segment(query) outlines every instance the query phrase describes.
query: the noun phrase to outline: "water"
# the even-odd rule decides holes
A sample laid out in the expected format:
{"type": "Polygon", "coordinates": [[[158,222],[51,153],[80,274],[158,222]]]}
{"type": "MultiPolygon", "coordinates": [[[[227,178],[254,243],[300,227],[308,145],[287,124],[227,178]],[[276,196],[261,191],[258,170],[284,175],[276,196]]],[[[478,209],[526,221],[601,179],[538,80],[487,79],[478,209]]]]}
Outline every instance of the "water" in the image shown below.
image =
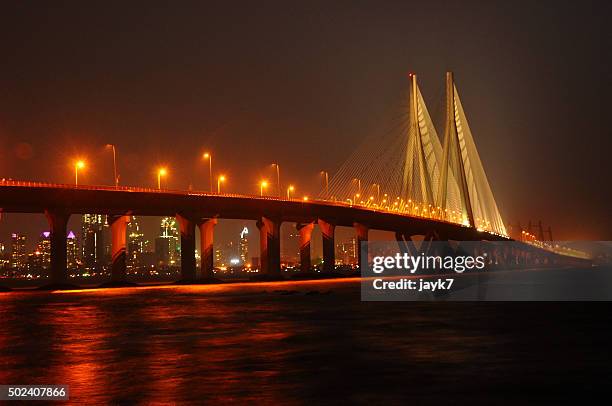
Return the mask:
{"type": "Polygon", "coordinates": [[[488,397],[495,396],[494,404],[539,403],[568,399],[566,392],[591,389],[611,379],[608,354],[611,337],[609,306],[596,303],[559,303],[361,302],[358,279],[247,284],[110,289],[56,293],[22,292],[0,294],[0,384],[69,384],[71,401],[90,404],[143,402],[207,403],[252,401],[275,404],[338,403],[438,404],[442,402],[492,404],[488,397]]]}

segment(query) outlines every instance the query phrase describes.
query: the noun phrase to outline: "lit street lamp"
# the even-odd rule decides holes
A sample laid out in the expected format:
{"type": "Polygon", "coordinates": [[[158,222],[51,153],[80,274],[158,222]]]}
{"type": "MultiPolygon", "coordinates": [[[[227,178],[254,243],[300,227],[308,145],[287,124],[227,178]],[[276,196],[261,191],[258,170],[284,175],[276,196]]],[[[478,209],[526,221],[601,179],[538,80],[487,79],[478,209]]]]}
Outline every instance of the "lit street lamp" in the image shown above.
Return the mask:
{"type": "Polygon", "coordinates": [[[85,162],[82,160],[77,160],[74,165],[75,169],[75,186],[78,186],[78,173],[79,169],[83,169],[85,166],[85,162]]]}
{"type": "Polygon", "coordinates": [[[281,198],[282,196],[281,192],[280,179],[280,168],[278,164],[277,163],[273,163],[272,166],[276,167],[277,185],[277,189],[278,197],[281,198]]]}
{"type": "Polygon", "coordinates": [[[260,197],[263,197],[263,193],[265,188],[268,186],[268,182],[266,180],[262,180],[260,183],[260,197]]]}
{"type": "Polygon", "coordinates": [[[357,178],[353,178],[352,182],[357,182],[358,189],[357,194],[360,195],[361,195],[361,180],[357,178]]]}
{"type": "Polygon", "coordinates": [[[116,148],[114,144],[107,144],[106,147],[111,149],[112,150],[113,158],[113,169],[114,177],[115,187],[118,187],[119,183],[119,177],[117,171],[116,152],[116,148]]]}
{"type": "Polygon", "coordinates": [[[203,154],[203,159],[208,160],[209,162],[209,173],[210,193],[213,193],[213,184],[212,165],[212,154],[207,152],[203,154]]]}
{"type": "Polygon", "coordinates": [[[329,198],[329,183],[328,172],[326,171],[322,171],[319,173],[323,176],[325,195],[328,200],[329,198]]]}
{"type": "Polygon", "coordinates": [[[224,175],[220,175],[217,180],[217,194],[220,194],[221,192],[221,183],[225,182],[226,178],[224,175]]]}
{"type": "Polygon", "coordinates": [[[378,184],[373,184],[373,185],[376,189],[377,190],[376,201],[379,202],[380,200],[380,185],[378,184]]]}
{"type": "Polygon", "coordinates": [[[161,178],[167,175],[167,169],[165,168],[159,168],[157,174],[158,189],[162,190],[161,189],[161,178]]]}
{"type": "Polygon", "coordinates": [[[289,186],[287,189],[287,200],[291,200],[291,195],[289,194],[295,190],[294,186],[290,185],[289,186]]]}

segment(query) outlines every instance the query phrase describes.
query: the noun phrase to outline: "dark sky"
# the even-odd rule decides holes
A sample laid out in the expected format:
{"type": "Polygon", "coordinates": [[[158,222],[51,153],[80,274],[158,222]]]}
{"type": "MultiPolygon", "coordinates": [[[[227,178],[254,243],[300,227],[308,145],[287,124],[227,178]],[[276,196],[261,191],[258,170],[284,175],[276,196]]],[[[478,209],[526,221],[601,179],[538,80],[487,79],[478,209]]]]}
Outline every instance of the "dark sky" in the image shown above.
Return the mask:
{"type": "Polygon", "coordinates": [[[603,23],[611,14],[606,2],[422,2],[223,2],[45,2],[3,2],[0,13],[0,177],[72,183],[71,159],[86,156],[89,167],[82,175],[83,183],[112,184],[111,155],[102,147],[109,142],[117,145],[122,185],[155,185],[154,168],[161,162],[170,167],[169,187],[207,187],[207,167],[197,158],[205,150],[213,150],[215,169],[229,175],[228,191],[255,193],[260,176],[273,177],[268,163],[279,161],[284,182],[295,182],[302,193],[312,194],[318,189],[317,173],[324,168],[333,173],[365,137],[386,129],[389,112],[398,110],[408,85],[406,72],[418,72],[421,88],[431,111],[442,106],[444,71],[453,70],[485,169],[506,223],[540,219],[553,226],[556,239],[612,239],[610,170],[611,133],[602,123],[610,113],[603,96],[609,88],[610,31],[603,23]]]}

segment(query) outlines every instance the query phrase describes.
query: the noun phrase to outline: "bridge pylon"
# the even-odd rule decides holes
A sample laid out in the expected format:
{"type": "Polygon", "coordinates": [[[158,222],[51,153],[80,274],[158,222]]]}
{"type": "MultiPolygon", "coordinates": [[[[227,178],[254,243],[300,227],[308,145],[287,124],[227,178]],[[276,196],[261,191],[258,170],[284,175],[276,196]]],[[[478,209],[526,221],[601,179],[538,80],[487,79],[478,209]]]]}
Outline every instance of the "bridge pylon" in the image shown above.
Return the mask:
{"type": "Polygon", "coordinates": [[[213,243],[214,237],[214,228],[217,223],[217,218],[201,218],[197,221],[200,234],[200,251],[201,255],[200,272],[200,279],[205,280],[210,280],[214,279],[214,247],[213,243]]]}
{"type": "Polygon", "coordinates": [[[108,215],[107,220],[111,229],[111,282],[125,282],[127,279],[126,259],[127,255],[127,225],[130,220],[130,215],[108,215]]]}
{"type": "Polygon", "coordinates": [[[67,243],[66,239],[67,233],[67,224],[70,217],[70,213],[61,209],[46,209],[45,213],[50,229],[50,280],[51,284],[65,284],[68,282],[67,263],[67,243]]]}
{"type": "Polygon", "coordinates": [[[271,277],[280,277],[280,227],[281,223],[280,219],[274,219],[263,216],[257,222],[256,224],[260,232],[260,269],[263,275],[271,277]]]}

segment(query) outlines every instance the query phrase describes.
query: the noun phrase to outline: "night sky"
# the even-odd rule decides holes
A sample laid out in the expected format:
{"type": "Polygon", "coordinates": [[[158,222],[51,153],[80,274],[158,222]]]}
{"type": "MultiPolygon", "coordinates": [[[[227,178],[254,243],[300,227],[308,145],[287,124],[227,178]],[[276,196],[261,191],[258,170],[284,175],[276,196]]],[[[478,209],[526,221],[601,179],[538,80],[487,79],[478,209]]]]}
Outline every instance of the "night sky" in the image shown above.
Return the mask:
{"type": "Polygon", "coordinates": [[[112,184],[112,158],[104,144],[116,144],[122,185],[156,186],[155,167],[165,163],[170,171],[166,186],[179,189],[208,187],[208,168],[199,158],[204,150],[213,151],[215,171],[228,175],[227,191],[255,194],[261,176],[273,180],[272,162],[280,162],[282,181],[296,184],[300,194],[317,194],[320,169],[333,173],[365,137],[386,130],[389,117],[404,103],[410,70],[418,73],[421,89],[432,113],[443,108],[444,72],[452,69],[491,186],[506,224],[540,220],[552,226],[555,239],[612,239],[610,130],[602,125],[611,105],[603,97],[609,86],[610,31],[603,23],[611,14],[606,2],[444,2],[436,1],[360,2],[193,2],[19,2],[3,2],[0,14],[0,177],[68,183],[73,182],[72,159],[81,155],[89,163],[81,178],[83,183],[112,184]]]}

